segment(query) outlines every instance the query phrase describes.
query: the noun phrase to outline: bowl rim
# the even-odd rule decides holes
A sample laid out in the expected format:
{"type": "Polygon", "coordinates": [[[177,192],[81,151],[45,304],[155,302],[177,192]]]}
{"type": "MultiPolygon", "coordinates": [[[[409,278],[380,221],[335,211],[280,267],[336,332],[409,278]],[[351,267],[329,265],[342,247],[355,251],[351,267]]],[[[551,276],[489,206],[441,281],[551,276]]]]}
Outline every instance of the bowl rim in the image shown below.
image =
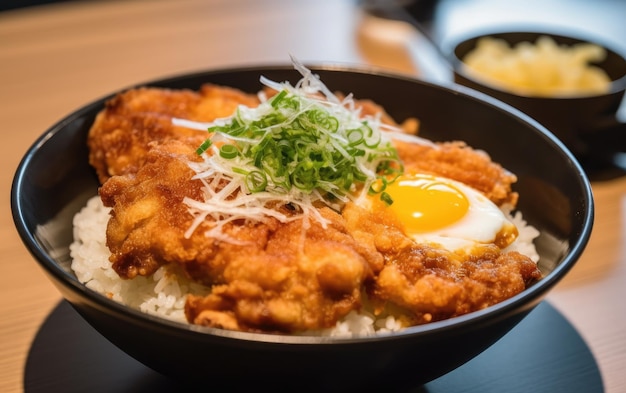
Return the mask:
{"type": "Polygon", "coordinates": [[[384,342],[401,339],[407,336],[426,336],[435,331],[442,332],[479,324],[488,319],[502,319],[515,309],[532,310],[549,290],[570,270],[581,255],[589,240],[593,226],[594,204],[591,185],[581,166],[564,144],[539,123],[515,108],[487,95],[466,87],[454,84],[449,85],[423,80],[407,75],[395,73],[374,67],[335,63],[306,63],[307,67],[313,71],[354,73],[396,79],[445,91],[450,94],[463,96],[467,99],[478,101],[496,111],[503,112],[526,124],[558,148],[569,161],[581,184],[587,209],[583,213],[583,226],[576,241],[560,263],[548,274],[538,282],[518,294],[495,305],[468,314],[426,324],[409,327],[397,332],[355,337],[338,337],[245,332],[198,326],[173,321],[136,310],[108,298],[88,288],[68,272],[42,248],[34,233],[28,231],[24,215],[24,207],[20,200],[20,191],[30,163],[41,147],[70,123],[101,107],[105,101],[122,91],[142,86],[157,86],[175,83],[194,78],[230,73],[258,71],[260,77],[264,71],[285,71],[294,70],[290,64],[265,64],[234,67],[214,68],[149,80],[128,86],[96,99],[68,114],[45,131],[27,150],[16,169],[11,188],[11,207],[14,223],[23,243],[39,265],[65,287],[76,294],[86,297],[96,307],[114,312],[116,317],[183,334],[220,337],[237,341],[284,345],[355,344],[371,342],[384,342]]]}
{"type": "Polygon", "coordinates": [[[442,45],[454,72],[469,80],[502,94],[528,99],[549,101],[568,100],[584,100],[616,94],[622,94],[626,89],[626,69],[621,77],[611,81],[608,92],[596,94],[582,94],[555,96],[536,96],[513,92],[477,77],[467,70],[462,59],[457,56],[456,51],[459,46],[470,41],[494,35],[515,34],[526,34],[540,36],[545,35],[553,37],[568,39],[596,45],[619,57],[626,63],[626,50],[618,49],[615,44],[610,44],[604,39],[592,33],[575,29],[541,25],[527,24],[518,24],[520,25],[496,26],[488,28],[480,28],[460,34],[448,40],[442,45]]]}

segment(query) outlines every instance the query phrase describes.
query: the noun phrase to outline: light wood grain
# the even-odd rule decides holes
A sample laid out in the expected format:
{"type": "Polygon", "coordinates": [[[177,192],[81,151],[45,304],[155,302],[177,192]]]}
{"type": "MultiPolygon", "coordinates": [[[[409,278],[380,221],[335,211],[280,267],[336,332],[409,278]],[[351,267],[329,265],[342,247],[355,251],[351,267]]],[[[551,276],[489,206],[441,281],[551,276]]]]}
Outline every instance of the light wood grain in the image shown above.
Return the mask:
{"type": "MultiPolygon", "coordinates": [[[[14,228],[8,198],[14,172],[23,154],[39,135],[63,116],[86,103],[118,89],[151,79],[210,68],[287,62],[290,52],[304,61],[375,65],[399,72],[420,75],[420,60],[415,57],[420,44],[414,33],[401,26],[364,18],[353,0],[275,0],[255,1],[233,0],[183,0],[179,1],[106,1],[75,2],[0,13],[0,124],[2,130],[0,186],[5,196],[4,208],[0,212],[0,246],[3,273],[0,277],[0,392],[22,392],[24,365],[34,334],[61,297],[23,246],[14,228]]],[[[620,369],[626,362],[626,259],[626,178],[593,184],[597,210],[593,236],[580,262],[549,296],[549,300],[570,320],[588,342],[599,363],[607,392],[626,392],[626,378],[620,369]]]]}

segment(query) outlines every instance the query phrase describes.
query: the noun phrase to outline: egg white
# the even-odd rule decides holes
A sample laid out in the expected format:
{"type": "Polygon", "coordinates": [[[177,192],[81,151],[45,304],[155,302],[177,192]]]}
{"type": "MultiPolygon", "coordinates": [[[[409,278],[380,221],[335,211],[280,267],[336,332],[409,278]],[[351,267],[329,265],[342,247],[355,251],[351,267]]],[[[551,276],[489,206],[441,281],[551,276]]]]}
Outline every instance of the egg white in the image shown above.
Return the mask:
{"type": "MultiPolygon", "coordinates": [[[[469,202],[469,206],[464,216],[453,223],[443,227],[425,232],[413,232],[408,229],[404,228],[405,234],[418,243],[436,245],[454,252],[467,252],[477,247],[494,244],[504,248],[514,241],[517,236],[517,229],[502,210],[484,195],[480,192],[460,182],[445,178],[432,176],[433,181],[447,184],[462,192],[469,202]],[[501,244],[503,234],[508,240],[505,244],[501,244]]],[[[402,216],[412,213],[408,211],[401,214],[395,213],[398,221],[404,224],[402,216]]],[[[416,197],[415,203],[417,207],[420,201],[416,197]]],[[[395,196],[390,192],[391,200],[395,196]]]]}

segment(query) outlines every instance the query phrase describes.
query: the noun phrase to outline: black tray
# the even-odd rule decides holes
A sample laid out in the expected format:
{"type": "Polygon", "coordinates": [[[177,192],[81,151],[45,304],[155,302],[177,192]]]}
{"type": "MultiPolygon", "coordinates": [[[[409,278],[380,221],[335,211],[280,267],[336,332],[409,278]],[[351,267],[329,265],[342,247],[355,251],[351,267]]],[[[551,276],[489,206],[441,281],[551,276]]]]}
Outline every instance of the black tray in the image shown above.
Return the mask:
{"type": "MultiPolygon", "coordinates": [[[[506,392],[582,392],[591,393],[604,391],[601,377],[596,362],[587,346],[575,329],[554,307],[544,301],[522,322],[493,346],[465,365],[423,386],[417,386],[410,391],[418,393],[461,392],[499,393],[506,392]]],[[[180,383],[169,379],[155,372],[127,355],[105,339],[82,319],[67,302],[62,301],[47,318],[35,338],[29,353],[25,368],[24,393],[53,392],[115,392],[152,393],[188,391],[180,383]]],[[[210,392],[211,380],[220,376],[207,376],[207,385],[201,390],[210,392]]],[[[156,352],[154,356],[168,356],[156,352]]],[[[259,385],[255,390],[263,391],[259,385]]]]}

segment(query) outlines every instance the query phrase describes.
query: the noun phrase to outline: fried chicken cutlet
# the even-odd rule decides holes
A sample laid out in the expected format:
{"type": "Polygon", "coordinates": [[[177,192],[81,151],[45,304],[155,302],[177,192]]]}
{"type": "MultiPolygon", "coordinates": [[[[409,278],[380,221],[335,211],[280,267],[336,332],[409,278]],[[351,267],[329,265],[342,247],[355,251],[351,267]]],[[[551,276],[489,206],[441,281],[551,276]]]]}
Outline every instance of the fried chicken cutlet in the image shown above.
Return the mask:
{"type": "Polygon", "coordinates": [[[511,185],[517,181],[517,177],[497,163],[493,162],[489,156],[468,146],[463,141],[437,143],[437,148],[427,145],[418,145],[401,142],[396,142],[396,146],[407,171],[433,174],[462,182],[481,192],[494,203],[499,206],[506,204],[513,206],[517,204],[518,194],[512,190],[511,185]]]}
{"type": "Polygon", "coordinates": [[[248,94],[236,89],[208,84],[204,84],[199,92],[188,90],[174,90],[144,87],[130,90],[117,95],[105,103],[105,108],[97,116],[88,136],[89,162],[95,169],[102,184],[111,176],[136,172],[143,164],[150,143],[175,139],[187,141],[197,146],[206,139],[208,133],[172,125],[172,117],[203,122],[209,122],[219,118],[230,116],[240,104],[252,107],[258,105],[259,101],[256,95],[248,94]]]}
{"type": "MultiPolygon", "coordinates": [[[[329,224],[325,227],[313,220],[306,226],[301,219],[283,222],[271,217],[258,221],[236,220],[225,225],[222,230],[233,242],[205,236],[214,225],[209,218],[187,236],[194,219],[185,199],[201,200],[206,196],[202,181],[193,178],[195,174],[188,163],[200,160],[194,149],[206,138],[206,134],[171,126],[171,117],[187,118],[201,112],[201,98],[193,93],[151,89],[128,92],[112,101],[99,116],[90,134],[91,159],[103,183],[99,193],[105,205],[112,208],[107,234],[107,244],[112,254],[110,259],[116,272],[125,279],[149,275],[165,264],[179,264],[187,276],[212,288],[208,296],[188,296],[185,312],[190,323],[236,330],[253,331],[297,332],[331,327],[349,312],[362,306],[364,293],[382,309],[386,303],[403,309],[411,324],[428,322],[478,310],[512,296],[541,275],[535,263],[518,253],[502,253],[495,249],[476,257],[459,255],[412,241],[393,220],[349,202],[339,211],[318,205],[319,212],[329,224]]],[[[460,142],[434,146],[397,143],[398,153],[407,168],[460,180],[476,188],[497,204],[515,204],[518,195],[510,188],[516,177],[485,156],[460,142]]],[[[256,98],[227,88],[211,87],[215,94],[202,120],[226,116],[226,108],[250,100],[252,106],[257,104],[256,98]]],[[[292,213],[287,205],[275,206],[287,215],[292,213]]]]}
{"type": "Polygon", "coordinates": [[[260,331],[298,331],[332,326],[337,320],[360,305],[361,288],[365,279],[371,275],[366,254],[360,254],[354,240],[346,232],[339,214],[327,208],[320,211],[330,223],[325,229],[314,223],[306,232],[304,243],[300,242],[303,229],[301,220],[282,224],[273,218],[256,223],[242,221],[230,223],[224,230],[236,243],[219,241],[203,235],[211,226],[210,220],[200,225],[188,239],[184,234],[194,221],[183,200],[188,197],[200,199],[202,195],[202,181],[192,179],[194,173],[186,163],[198,159],[193,145],[172,140],[153,146],[148,152],[146,160],[137,173],[112,177],[101,187],[100,194],[105,206],[112,207],[112,215],[107,230],[107,241],[114,269],[121,277],[131,279],[138,275],[150,275],[163,264],[172,263],[180,265],[188,276],[197,281],[213,287],[212,293],[206,297],[189,296],[187,307],[188,319],[194,323],[237,330],[260,331]]]}
{"type": "Polygon", "coordinates": [[[514,295],[542,277],[535,261],[515,251],[504,252],[494,245],[483,246],[478,250],[468,253],[458,253],[441,248],[415,242],[404,234],[401,227],[393,218],[383,213],[370,211],[354,204],[348,204],[342,213],[348,231],[362,248],[382,256],[382,264],[372,265],[375,278],[366,288],[371,302],[380,310],[391,304],[396,309],[404,310],[403,316],[410,320],[410,326],[458,316],[496,304],[514,295]]]}
{"type": "Polygon", "coordinates": [[[301,244],[303,226],[301,220],[283,224],[272,218],[256,223],[232,223],[224,231],[242,244],[222,242],[203,235],[212,223],[203,223],[188,239],[183,236],[194,220],[183,200],[187,197],[200,199],[202,195],[202,182],[190,179],[195,175],[186,162],[197,158],[194,147],[174,140],[155,146],[148,152],[145,163],[136,174],[112,177],[102,186],[100,193],[105,205],[113,208],[107,231],[107,245],[112,253],[111,260],[117,273],[124,278],[150,275],[163,264],[179,264],[189,277],[213,288],[207,297],[189,295],[186,308],[188,318],[191,323],[235,330],[293,332],[331,327],[351,310],[358,310],[362,304],[362,290],[366,288],[372,301],[382,304],[390,302],[410,311],[412,323],[422,323],[475,311],[499,302],[524,289],[527,284],[541,277],[534,262],[516,253],[501,254],[497,248],[478,257],[468,256],[463,258],[451,252],[414,243],[396,226],[384,218],[349,202],[341,215],[325,207],[321,212],[331,223],[326,229],[315,223],[306,230],[305,243],[301,244]]]}

